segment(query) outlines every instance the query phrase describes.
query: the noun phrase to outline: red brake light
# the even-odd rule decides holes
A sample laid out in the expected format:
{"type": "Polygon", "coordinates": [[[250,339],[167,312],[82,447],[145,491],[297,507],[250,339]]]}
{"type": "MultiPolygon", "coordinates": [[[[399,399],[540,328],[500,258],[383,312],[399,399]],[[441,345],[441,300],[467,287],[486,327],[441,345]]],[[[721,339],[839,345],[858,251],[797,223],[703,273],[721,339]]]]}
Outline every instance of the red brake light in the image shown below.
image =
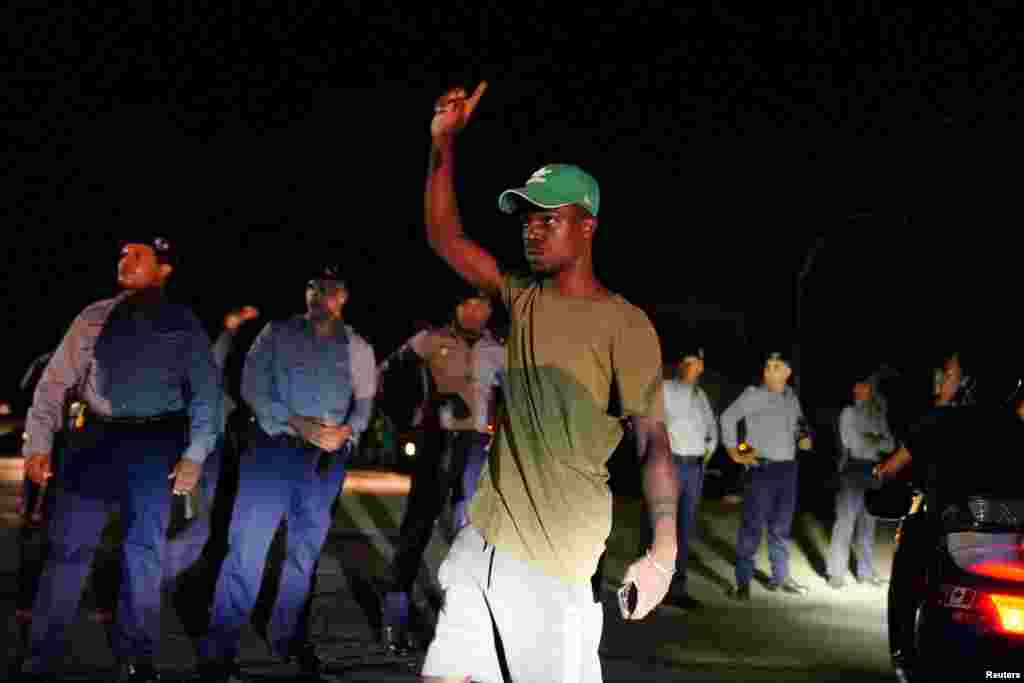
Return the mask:
{"type": "Polygon", "coordinates": [[[967,568],[969,572],[978,575],[1003,580],[1017,582],[1024,582],[1024,562],[1016,561],[990,561],[979,562],[972,564],[967,568]]]}
{"type": "Polygon", "coordinates": [[[1001,595],[994,594],[989,596],[996,609],[998,620],[997,625],[1003,631],[1007,633],[1024,635],[1024,597],[1019,596],[1001,595]]]}

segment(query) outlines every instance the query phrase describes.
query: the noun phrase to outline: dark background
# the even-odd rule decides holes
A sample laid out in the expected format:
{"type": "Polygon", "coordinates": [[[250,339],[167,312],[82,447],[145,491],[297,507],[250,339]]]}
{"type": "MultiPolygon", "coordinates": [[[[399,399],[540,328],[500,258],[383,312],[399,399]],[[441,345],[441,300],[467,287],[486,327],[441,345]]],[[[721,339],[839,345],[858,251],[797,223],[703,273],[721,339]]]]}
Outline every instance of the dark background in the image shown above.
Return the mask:
{"type": "MultiPolygon", "coordinates": [[[[967,350],[990,373],[1012,374],[1015,361],[1021,35],[1010,3],[985,9],[912,11],[880,3],[827,3],[786,15],[774,4],[714,3],[684,10],[637,2],[620,9],[545,3],[509,10],[464,8],[452,3],[413,10],[388,3],[223,3],[159,6],[109,3],[96,10],[15,2],[0,18],[15,59],[6,77],[7,152],[0,207],[7,258],[0,279],[5,332],[0,394],[10,393],[30,359],[56,345],[73,316],[90,302],[114,294],[118,240],[142,230],[169,236],[185,257],[172,285],[173,297],[192,305],[214,336],[227,309],[251,302],[272,319],[300,311],[308,271],[325,260],[341,263],[353,288],[348,317],[383,357],[412,333],[414,319],[444,320],[460,283],[427,248],[421,222],[432,101],[450,83],[491,85],[459,146],[460,202],[468,232],[510,266],[522,263],[517,225],[497,212],[496,196],[548,162],[575,162],[595,174],[603,189],[596,263],[604,282],[641,306],[694,300],[747,314],[749,345],[710,334],[709,364],[742,382],[753,376],[755,350],[792,345],[796,276],[816,239],[825,238],[803,286],[804,403],[841,401],[855,367],[886,360],[927,386],[927,369],[943,349],[967,350]]],[[[656,316],[667,357],[692,333],[685,320],[656,316]]]]}

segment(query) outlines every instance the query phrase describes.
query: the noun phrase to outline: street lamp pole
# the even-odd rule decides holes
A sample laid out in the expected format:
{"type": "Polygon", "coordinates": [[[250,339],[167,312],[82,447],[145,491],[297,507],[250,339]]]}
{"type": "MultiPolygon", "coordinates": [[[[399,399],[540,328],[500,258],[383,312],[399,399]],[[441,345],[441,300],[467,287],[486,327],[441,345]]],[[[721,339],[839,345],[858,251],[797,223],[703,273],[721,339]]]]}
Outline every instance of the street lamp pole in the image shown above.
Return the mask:
{"type": "MultiPolygon", "coordinates": [[[[801,362],[801,349],[803,332],[802,325],[802,311],[803,305],[804,283],[811,271],[818,255],[825,245],[825,236],[823,234],[817,236],[813,245],[808,248],[801,270],[798,272],[795,285],[794,320],[793,367],[795,378],[793,382],[799,391],[802,367],[801,362]]],[[[848,223],[865,218],[873,218],[875,214],[871,211],[861,211],[848,215],[846,218],[848,223]]]]}
{"type": "Polygon", "coordinates": [[[813,267],[817,255],[824,246],[825,240],[824,235],[819,235],[812,246],[807,251],[803,265],[797,275],[795,287],[794,320],[794,328],[793,357],[794,383],[799,391],[802,366],[801,350],[802,342],[802,315],[804,282],[813,267]]]}

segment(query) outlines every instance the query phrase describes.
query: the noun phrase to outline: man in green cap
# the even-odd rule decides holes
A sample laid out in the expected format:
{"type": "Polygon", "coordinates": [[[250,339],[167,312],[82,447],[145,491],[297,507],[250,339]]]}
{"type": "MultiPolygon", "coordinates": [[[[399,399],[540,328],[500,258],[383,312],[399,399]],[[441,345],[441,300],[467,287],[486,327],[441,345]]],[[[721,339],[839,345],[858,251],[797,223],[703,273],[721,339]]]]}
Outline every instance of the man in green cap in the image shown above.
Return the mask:
{"type": "Polygon", "coordinates": [[[646,314],[606,288],[594,274],[592,253],[601,199],[596,180],[575,165],[551,164],[538,169],[522,187],[503,192],[498,200],[502,212],[519,215],[529,274],[504,273],[491,255],[464,234],[454,190],[454,144],[487,87],[483,82],[469,98],[463,89],[451,90],[438,100],[432,124],[432,156],[424,197],[428,243],[461,277],[507,307],[511,321],[506,360],[505,400],[493,445],[469,510],[469,524],[460,531],[438,573],[445,592],[444,606],[421,672],[427,681],[601,681],[598,652],[604,611],[590,583],[611,528],[612,501],[606,463],[623,435],[623,420],[630,421],[635,432],[654,540],[650,549],[627,568],[620,602],[624,618],[641,619],[661,602],[668,590],[675,567],[678,489],[665,426],[661,352],[658,337],[646,314]]]}

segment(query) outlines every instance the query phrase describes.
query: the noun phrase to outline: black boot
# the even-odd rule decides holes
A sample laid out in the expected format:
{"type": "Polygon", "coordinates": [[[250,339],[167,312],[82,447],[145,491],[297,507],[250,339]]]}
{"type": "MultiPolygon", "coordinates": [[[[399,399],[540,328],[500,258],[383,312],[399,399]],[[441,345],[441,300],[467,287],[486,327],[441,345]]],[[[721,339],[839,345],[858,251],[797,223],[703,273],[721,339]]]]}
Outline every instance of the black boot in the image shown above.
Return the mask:
{"type": "Polygon", "coordinates": [[[57,683],[59,677],[54,673],[34,673],[24,672],[20,670],[20,666],[16,665],[11,671],[11,680],[15,683],[57,683]]]}
{"type": "Polygon", "coordinates": [[[292,654],[286,659],[298,666],[300,680],[311,681],[319,681],[323,680],[324,668],[323,662],[317,654],[315,647],[312,643],[306,643],[294,649],[292,654]]]}
{"type": "Polygon", "coordinates": [[[206,660],[199,663],[197,674],[197,680],[201,683],[244,683],[249,680],[241,671],[240,663],[234,659],[227,660],[206,660]]]}
{"type": "Polygon", "coordinates": [[[119,683],[158,683],[161,679],[152,662],[138,661],[134,662],[124,662],[120,664],[118,679],[119,683]]]}

